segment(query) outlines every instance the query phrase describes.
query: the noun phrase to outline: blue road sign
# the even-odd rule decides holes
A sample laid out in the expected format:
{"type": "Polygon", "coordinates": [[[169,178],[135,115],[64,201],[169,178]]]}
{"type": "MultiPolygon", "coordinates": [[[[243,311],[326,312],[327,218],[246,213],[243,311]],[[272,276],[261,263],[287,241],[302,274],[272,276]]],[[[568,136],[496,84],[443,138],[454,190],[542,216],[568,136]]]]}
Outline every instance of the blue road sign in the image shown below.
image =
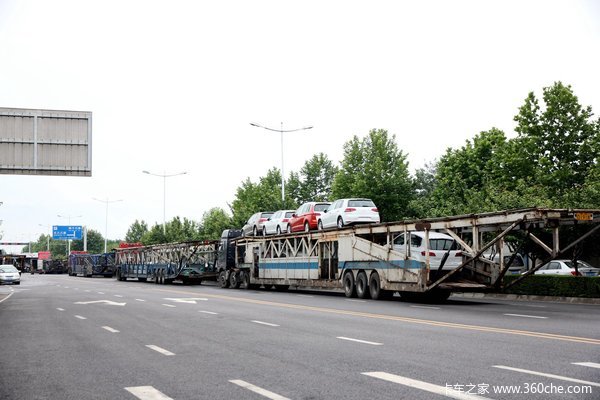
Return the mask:
{"type": "Polygon", "coordinates": [[[52,232],[53,236],[52,236],[54,240],[77,240],[82,238],[82,226],[53,226],[52,232]]]}

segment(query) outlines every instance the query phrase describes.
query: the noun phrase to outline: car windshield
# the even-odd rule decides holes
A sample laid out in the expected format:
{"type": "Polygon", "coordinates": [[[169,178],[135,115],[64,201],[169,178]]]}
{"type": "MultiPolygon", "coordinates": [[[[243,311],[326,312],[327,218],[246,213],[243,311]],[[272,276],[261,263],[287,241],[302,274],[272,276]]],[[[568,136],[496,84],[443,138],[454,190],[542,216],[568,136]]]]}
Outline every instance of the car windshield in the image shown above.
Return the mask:
{"type": "Polygon", "coordinates": [[[268,218],[270,217],[275,213],[271,212],[266,212],[262,213],[261,219],[262,218],[268,218]]]}
{"type": "MultiPolygon", "coordinates": [[[[593,268],[591,265],[584,261],[577,261],[578,267],[579,268],[583,267],[586,268],[593,268]]],[[[574,270],[575,266],[574,263],[571,261],[565,261],[565,263],[569,268],[573,268],[574,270]]]]}
{"type": "Polygon", "coordinates": [[[366,199],[354,199],[348,201],[348,207],[375,207],[375,205],[372,200],[366,199]]]}
{"type": "Polygon", "coordinates": [[[456,248],[453,248],[454,241],[450,239],[430,239],[429,244],[430,242],[430,250],[453,250],[456,248]]]}
{"type": "Polygon", "coordinates": [[[328,208],[329,204],[325,203],[319,203],[321,204],[316,204],[314,207],[314,211],[317,212],[323,211],[328,208]]]}
{"type": "Polygon", "coordinates": [[[11,273],[18,272],[18,270],[13,266],[2,265],[1,267],[0,265],[0,273],[11,273]]]}

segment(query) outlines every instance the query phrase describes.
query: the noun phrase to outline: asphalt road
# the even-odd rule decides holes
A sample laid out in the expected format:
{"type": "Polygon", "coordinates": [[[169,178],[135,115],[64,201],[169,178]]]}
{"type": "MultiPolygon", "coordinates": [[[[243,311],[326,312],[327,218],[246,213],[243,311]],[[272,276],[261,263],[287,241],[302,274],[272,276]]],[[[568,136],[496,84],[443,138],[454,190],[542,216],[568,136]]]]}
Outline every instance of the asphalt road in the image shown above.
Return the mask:
{"type": "Polygon", "coordinates": [[[0,399],[416,399],[471,398],[506,399],[600,399],[600,307],[596,305],[463,299],[435,305],[402,302],[347,299],[341,294],[291,290],[287,292],[221,289],[214,286],[157,285],[135,281],[119,282],[112,279],[23,274],[21,286],[0,286],[0,399]]]}

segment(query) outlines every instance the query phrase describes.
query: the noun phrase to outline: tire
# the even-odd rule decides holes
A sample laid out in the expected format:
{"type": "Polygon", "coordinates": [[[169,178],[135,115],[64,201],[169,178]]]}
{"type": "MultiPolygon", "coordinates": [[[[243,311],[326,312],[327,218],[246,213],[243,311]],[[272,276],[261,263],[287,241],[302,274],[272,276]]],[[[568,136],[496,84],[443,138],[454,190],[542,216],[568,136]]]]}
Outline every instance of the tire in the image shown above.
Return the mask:
{"type": "Polygon", "coordinates": [[[241,283],[239,275],[240,274],[236,271],[237,272],[231,272],[229,278],[229,280],[230,288],[234,289],[238,289],[239,288],[241,283]]]}
{"type": "Polygon", "coordinates": [[[246,271],[241,271],[240,274],[240,288],[246,290],[250,289],[251,286],[250,281],[250,276],[248,272],[246,271]]]}
{"type": "Polygon", "coordinates": [[[322,231],[323,229],[322,221],[320,220],[318,221],[318,225],[317,227],[319,231],[322,231]]]}
{"type": "Polygon", "coordinates": [[[357,297],[356,296],[356,292],[354,276],[352,272],[353,271],[349,271],[344,274],[343,280],[345,296],[349,298],[357,297]]]}
{"type": "Polygon", "coordinates": [[[138,281],[141,282],[146,282],[147,280],[147,278],[140,278],[139,276],[138,281]]]}
{"type": "Polygon", "coordinates": [[[219,274],[218,279],[219,286],[222,288],[228,288],[229,286],[229,281],[228,277],[227,272],[226,270],[222,270],[219,274]]]}
{"type": "Polygon", "coordinates": [[[341,229],[345,226],[344,225],[342,217],[338,217],[337,223],[337,227],[340,229],[341,229]]]}
{"type": "Polygon", "coordinates": [[[253,235],[254,237],[258,236],[258,231],[256,226],[254,226],[253,229],[253,235]]]}
{"type": "Polygon", "coordinates": [[[370,297],[369,294],[369,282],[366,273],[362,271],[358,273],[356,280],[356,293],[358,298],[362,299],[366,299],[370,297]]]}
{"type": "Polygon", "coordinates": [[[308,222],[305,222],[304,227],[304,232],[310,232],[310,226],[308,222]]]}
{"type": "Polygon", "coordinates": [[[277,235],[280,235],[281,233],[281,229],[279,225],[277,225],[276,231],[277,235]]]}
{"type": "Polygon", "coordinates": [[[20,285],[20,281],[18,282],[14,282],[14,285],[20,285]]]}
{"type": "Polygon", "coordinates": [[[369,289],[372,299],[377,300],[381,300],[390,297],[391,292],[381,289],[381,285],[380,278],[378,273],[374,271],[371,274],[369,281],[369,289]]]}
{"type": "Polygon", "coordinates": [[[164,269],[161,269],[159,273],[160,283],[162,285],[164,285],[165,284],[164,269]]]}
{"type": "Polygon", "coordinates": [[[262,235],[264,237],[268,236],[267,235],[267,231],[264,225],[263,224],[262,235]]]}
{"type": "Polygon", "coordinates": [[[286,233],[290,234],[291,232],[292,234],[292,230],[290,224],[287,225],[286,233]]]}

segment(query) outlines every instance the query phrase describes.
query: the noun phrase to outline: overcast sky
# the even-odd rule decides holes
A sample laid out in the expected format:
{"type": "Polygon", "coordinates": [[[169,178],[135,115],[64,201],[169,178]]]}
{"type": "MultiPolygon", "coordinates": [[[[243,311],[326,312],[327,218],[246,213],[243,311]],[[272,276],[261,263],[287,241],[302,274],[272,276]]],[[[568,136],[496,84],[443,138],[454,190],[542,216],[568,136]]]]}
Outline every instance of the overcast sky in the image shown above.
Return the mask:
{"type": "MultiPolygon", "coordinates": [[[[248,176],[254,181],[272,167],[281,167],[279,134],[252,127],[250,121],[285,130],[313,125],[313,130],[285,134],[285,171],[298,170],[314,154],[322,151],[337,163],[342,159],[343,144],[355,135],[364,136],[373,128],[387,129],[397,140],[413,170],[441,156],[447,147],[458,147],[478,133],[496,126],[514,137],[513,117],[530,90],[541,96],[541,89],[559,80],[573,88],[581,103],[600,113],[600,1],[347,1],[162,1],[0,0],[0,107],[93,111],[93,169],[91,178],[0,175],[0,216],[3,241],[29,241],[50,230],[49,226],[68,224],[56,215],[72,215],[71,222],[105,233],[105,205],[92,199],[124,200],[110,205],[108,217],[108,238],[123,238],[134,219],[163,223],[163,179],[143,174],[142,169],[157,173],[189,173],[167,179],[166,220],[177,215],[197,220],[211,207],[228,207],[238,186],[248,176]]],[[[10,252],[21,247],[4,247],[10,252]]]]}

